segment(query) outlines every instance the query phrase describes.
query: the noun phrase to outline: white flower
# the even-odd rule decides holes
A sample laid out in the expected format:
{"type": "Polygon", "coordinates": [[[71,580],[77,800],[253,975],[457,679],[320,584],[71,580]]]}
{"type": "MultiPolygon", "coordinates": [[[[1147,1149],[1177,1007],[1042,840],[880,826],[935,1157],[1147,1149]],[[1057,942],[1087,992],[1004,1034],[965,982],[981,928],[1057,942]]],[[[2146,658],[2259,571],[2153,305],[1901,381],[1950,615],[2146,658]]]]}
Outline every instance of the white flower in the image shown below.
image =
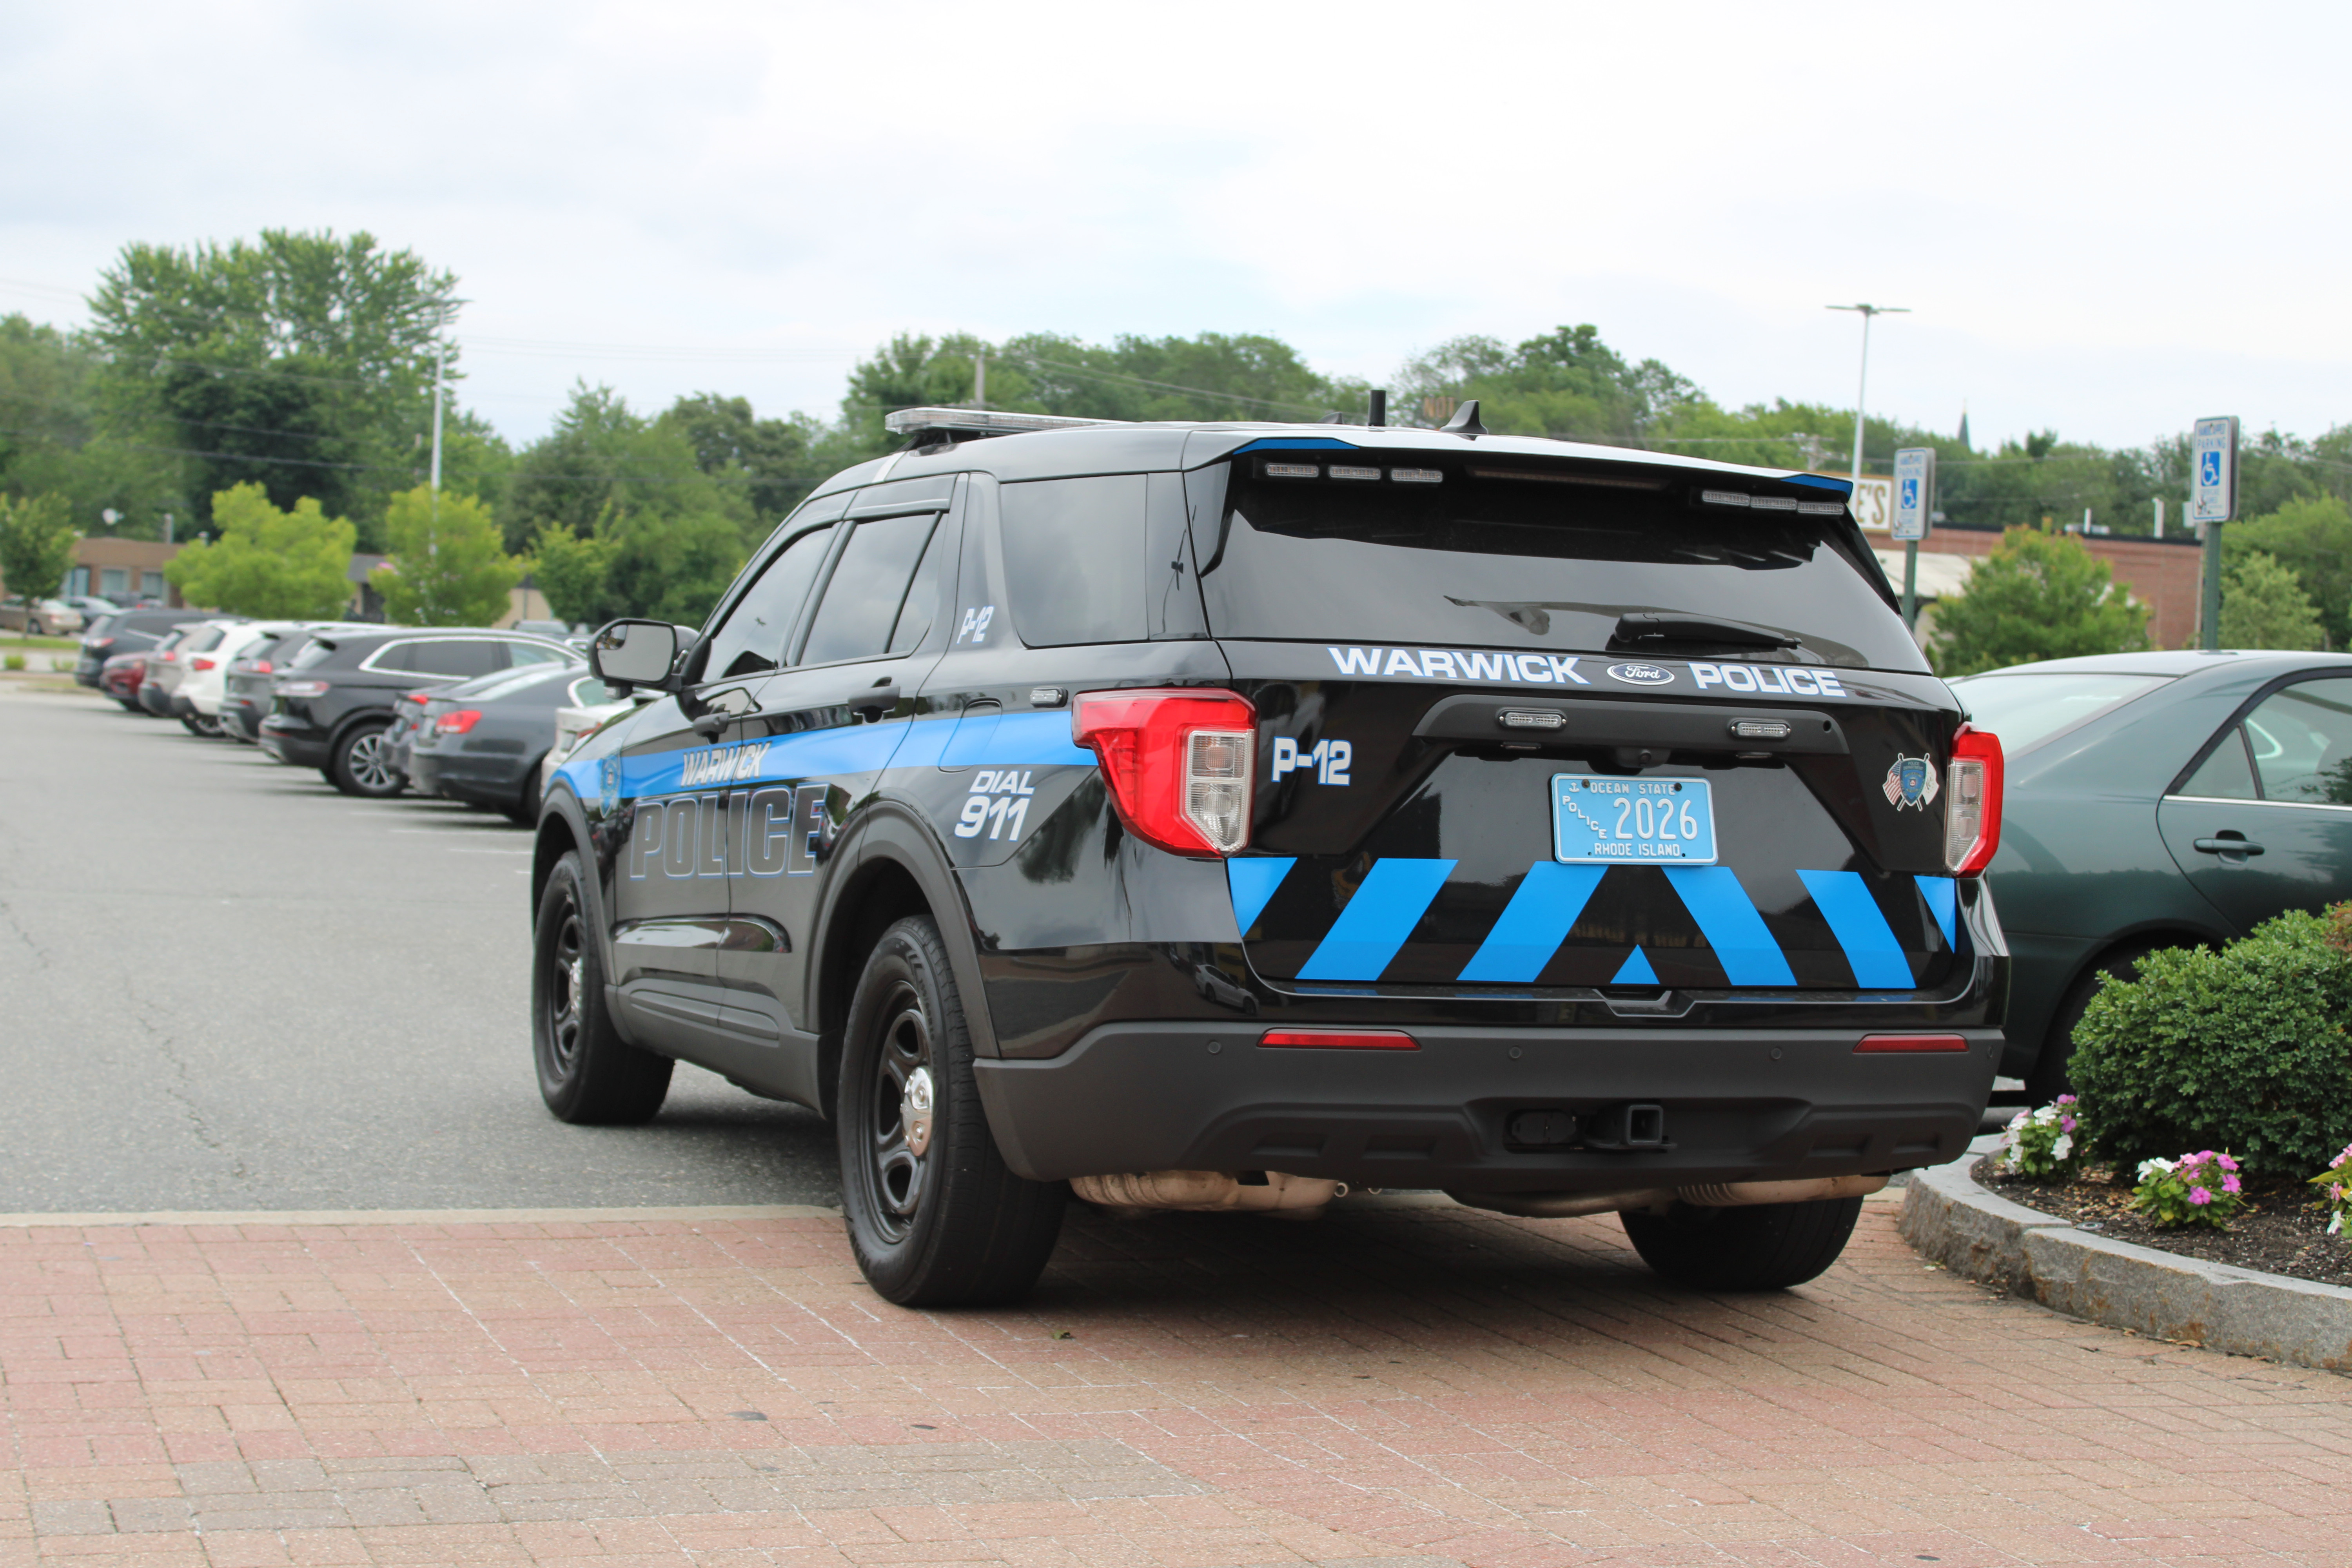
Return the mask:
{"type": "Polygon", "coordinates": [[[2032,1119],[2035,1123],[2045,1126],[2054,1123],[2058,1119],[2059,1113],[2057,1108],[2053,1104],[2042,1107],[2032,1111],[2032,1119]]]}
{"type": "Polygon", "coordinates": [[[2023,1128],[2029,1121],[2029,1112],[2021,1110],[2006,1125],[2006,1130],[2012,1132],[2023,1128]]]}
{"type": "Polygon", "coordinates": [[[2344,1215],[2340,1211],[2332,1217],[2329,1225],[2326,1228],[2326,1234],[2332,1236],[2339,1235],[2343,1226],[2344,1215]]]}
{"type": "Polygon", "coordinates": [[[2071,1134],[2062,1134],[2052,1146],[2051,1155],[2053,1160],[2063,1162],[2070,1157],[2073,1147],[2073,1139],[2071,1134]]]}
{"type": "Polygon", "coordinates": [[[2168,1173],[2176,1168],[2176,1162],[2160,1158],[2151,1158],[2142,1162],[2137,1168],[2138,1180],[2145,1182],[2157,1173],[2168,1173]]]}

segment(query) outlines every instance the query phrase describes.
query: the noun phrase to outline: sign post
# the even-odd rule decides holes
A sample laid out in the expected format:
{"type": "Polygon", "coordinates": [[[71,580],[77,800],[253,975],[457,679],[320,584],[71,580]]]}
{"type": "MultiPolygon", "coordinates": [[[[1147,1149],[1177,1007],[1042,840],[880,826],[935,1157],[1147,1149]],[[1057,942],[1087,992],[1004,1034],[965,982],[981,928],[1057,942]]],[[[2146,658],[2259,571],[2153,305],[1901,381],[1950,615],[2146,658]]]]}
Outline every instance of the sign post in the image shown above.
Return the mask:
{"type": "Polygon", "coordinates": [[[2234,416],[2200,418],[2195,422],[2190,444],[2191,479],[2189,521],[2201,531],[2203,539],[2200,646],[2210,651],[2220,647],[2219,623],[2221,601],[2221,536],[2223,524],[2233,520],[2237,503],[2239,420],[2234,416]]]}
{"type": "Polygon", "coordinates": [[[1916,582],[1918,542],[1927,532],[1932,504],[1935,455],[1933,448],[1905,448],[1895,452],[1891,537],[1904,542],[1905,552],[1902,612],[1906,626],[1916,628],[1917,613],[1916,582]]]}

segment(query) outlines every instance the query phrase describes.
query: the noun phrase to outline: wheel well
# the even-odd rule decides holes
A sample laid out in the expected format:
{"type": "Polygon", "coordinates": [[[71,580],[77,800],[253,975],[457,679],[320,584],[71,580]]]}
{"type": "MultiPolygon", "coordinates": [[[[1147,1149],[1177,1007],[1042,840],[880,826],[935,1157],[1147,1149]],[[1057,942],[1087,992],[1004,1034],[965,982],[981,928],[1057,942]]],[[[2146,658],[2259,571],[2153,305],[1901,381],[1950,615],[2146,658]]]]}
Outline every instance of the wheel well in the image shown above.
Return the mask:
{"type": "Polygon", "coordinates": [[[536,836],[530,887],[530,906],[534,922],[541,896],[554,867],[563,854],[580,848],[569,823],[560,813],[547,815],[541,821],[536,836]]]}
{"type": "Polygon", "coordinates": [[[881,935],[894,921],[913,915],[936,915],[912,873],[894,860],[879,859],[860,868],[835,904],[824,935],[824,948],[815,973],[817,1026],[819,1033],[818,1082],[826,1117],[833,1115],[839,1058],[849,1001],[866,959],[881,935]]]}
{"type": "MultiPolygon", "coordinates": [[[[2059,996],[2048,1027],[2057,1029],[2067,1001],[2090,977],[2126,959],[2135,960],[2148,952],[2175,947],[2209,947],[2214,945],[2212,938],[2192,930],[2183,928],[2138,931],[2115,940],[2095,952],[2078,967],[2059,996]]],[[[2050,1044],[2045,1035],[2044,1048],[2050,1044]]]]}

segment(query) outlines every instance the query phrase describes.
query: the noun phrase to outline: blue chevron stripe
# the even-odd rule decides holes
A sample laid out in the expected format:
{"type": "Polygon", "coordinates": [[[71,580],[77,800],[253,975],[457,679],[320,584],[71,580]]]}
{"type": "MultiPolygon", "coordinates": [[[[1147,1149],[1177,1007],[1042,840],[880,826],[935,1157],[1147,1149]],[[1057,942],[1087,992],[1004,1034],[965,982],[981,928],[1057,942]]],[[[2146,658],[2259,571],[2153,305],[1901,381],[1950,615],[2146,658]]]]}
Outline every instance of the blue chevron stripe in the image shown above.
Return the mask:
{"type": "Polygon", "coordinates": [[[1798,873],[1838,942],[1853,969],[1858,985],[1867,989],[1910,989],[1915,984],[1907,959],[1862,876],[1858,872],[1800,869],[1798,873]]]}
{"type": "Polygon", "coordinates": [[[1757,909],[1730,867],[1662,867],[1720,963],[1730,984],[1739,986],[1794,986],[1797,983],[1782,951],[1764,923],[1757,909]]]}
{"type": "Polygon", "coordinates": [[[1244,938],[1296,861],[1296,858],[1252,857],[1228,859],[1225,863],[1237,929],[1244,938]]]}
{"type": "Polygon", "coordinates": [[[1516,984],[1532,983],[1556,952],[1609,867],[1538,863],[1531,867],[1486,940],[1458,977],[1463,982],[1516,984]]]}
{"type": "Polygon", "coordinates": [[[1944,936],[1948,946],[1957,952],[1957,880],[1949,877],[1922,876],[1915,876],[1914,880],[1944,936]]]}
{"type": "Polygon", "coordinates": [[[1324,981],[1375,981],[1393,959],[1456,865],[1456,860],[1387,858],[1376,861],[1320,944],[1298,972],[1299,979],[1324,981]]]}
{"type": "Polygon", "coordinates": [[[1615,985],[1654,985],[1659,983],[1654,971],[1643,950],[1637,945],[1609,984],[1615,985]]]}

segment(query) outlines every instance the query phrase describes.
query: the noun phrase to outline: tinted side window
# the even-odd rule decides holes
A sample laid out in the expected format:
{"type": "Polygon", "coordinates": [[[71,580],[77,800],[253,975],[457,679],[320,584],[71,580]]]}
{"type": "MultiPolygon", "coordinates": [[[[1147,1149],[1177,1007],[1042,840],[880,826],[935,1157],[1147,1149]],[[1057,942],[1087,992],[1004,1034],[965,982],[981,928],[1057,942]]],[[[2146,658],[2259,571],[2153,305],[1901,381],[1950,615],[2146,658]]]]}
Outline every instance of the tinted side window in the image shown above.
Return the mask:
{"type": "Polygon", "coordinates": [[[938,521],[938,513],[928,512],[862,521],[845,548],[815,613],[799,663],[811,664],[879,656],[887,650],[911,578],[938,521]]]}
{"type": "Polygon", "coordinates": [[[419,643],[410,646],[408,668],[413,672],[464,679],[484,675],[506,667],[504,644],[486,639],[449,638],[419,643]]]}
{"type": "Polygon", "coordinates": [[[2242,732],[2240,727],[2233,724],[2179,792],[2181,795],[2216,799],[2256,799],[2257,794],[2242,732]]]}
{"type": "Polygon", "coordinates": [[[554,648],[540,644],[517,641],[505,644],[511,665],[518,667],[537,664],[556,664],[571,662],[565,654],[554,648]]]}
{"type": "Polygon", "coordinates": [[[1142,640],[1146,637],[1143,584],[1147,477],[1138,474],[1004,484],[1001,490],[1001,535],[1016,630],[1030,647],[1142,640]]]}
{"type": "Polygon", "coordinates": [[[935,529],[898,614],[897,624],[889,641],[888,651],[895,656],[911,652],[921,644],[935,619],[942,595],[946,556],[952,548],[948,527],[935,529]]]}
{"type": "Polygon", "coordinates": [[[800,535],[770,563],[716,633],[704,667],[704,680],[732,679],[772,669],[784,660],[786,640],[835,533],[829,525],[800,535]]]}
{"type": "Polygon", "coordinates": [[[2264,799],[2306,804],[2352,805],[2352,679],[2321,679],[2290,685],[2262,702],[2243,722],[2246,739],[2264,799]]]}

